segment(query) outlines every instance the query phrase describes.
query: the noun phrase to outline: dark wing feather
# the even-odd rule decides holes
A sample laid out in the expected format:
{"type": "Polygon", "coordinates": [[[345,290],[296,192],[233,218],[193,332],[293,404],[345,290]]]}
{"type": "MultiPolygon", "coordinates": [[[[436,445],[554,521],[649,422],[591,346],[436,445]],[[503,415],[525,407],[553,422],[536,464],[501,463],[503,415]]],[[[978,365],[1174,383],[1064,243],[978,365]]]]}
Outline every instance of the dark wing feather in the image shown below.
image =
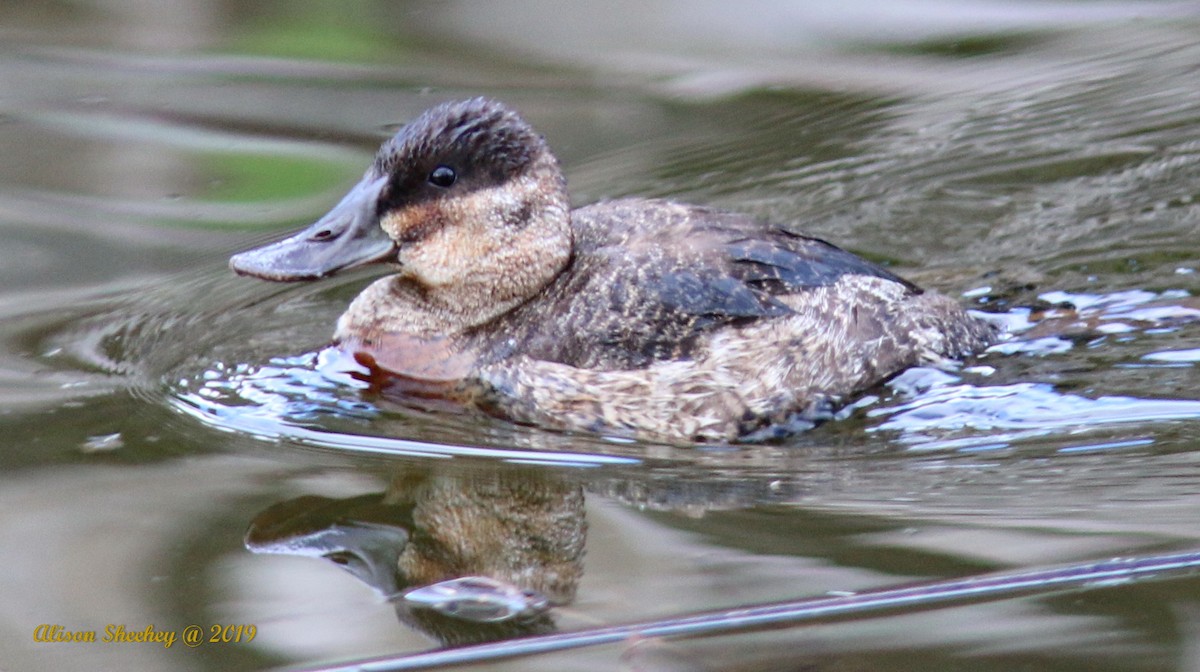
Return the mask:
{"type": "Polygon", "coordinates": [[[920,288],[877,265],[820,239],[797,235],[778,228],[769,231],[766,236],[757,238],[740,238],[728,241],[724,249],[732,265],[731,273],[745,283],[761,287],[774,294],[800,292],[807,288],[829,285],[846,275],[861,275],[881,278],[902,284],[914,293],[922,293],[920,288]]]}
{"type": "Polygon", "coordinates": [[[920,288],[873,263],[819,239],[801,236],[745,218],[734,218],[720,223],[728,226],[706,226],[702,232],[708,248],[696,262],[690,264],[668,258],[666,265],[669,269],[654,279],[658,298],[669,309],[706,319],[699,326],[728,321],[741,321],[747,318],[774,317],[791,312],[776,296],[801,293],[808,289],[830,285],[846,275],[872,276],[899,283],[915,294],[922,293],[920,288]],[[757,230],[747,231],[752,226],[757,230]]]}
{"type": "Polygon", "coordinates": [[[830,284],[847,275],[873,276],[900,283],[916,294],[920,289],[872,263],[818,239],[797,235],[743,215],[653,201],[619,201],[590,206],[572,213],[577,245],[571,266],[547,292],[544,302],[532,303],[519,312],[506,332],[506,342],[522,342],[526,353],[535,358],[594,368],[637,368],[658,360],[688,357],[701,336],[721,326],[779,317],[793,312],[780,298],[830,284]]]}
{"type": "Polygon", "coordinates": [[[711,320],[720,318],[737,319],[779,316],[792,311],[769,294],[737,278],[717,273],[694,270],[678,270],[666,273],[657,279],[657,297],[668,309],[711,320]]]}

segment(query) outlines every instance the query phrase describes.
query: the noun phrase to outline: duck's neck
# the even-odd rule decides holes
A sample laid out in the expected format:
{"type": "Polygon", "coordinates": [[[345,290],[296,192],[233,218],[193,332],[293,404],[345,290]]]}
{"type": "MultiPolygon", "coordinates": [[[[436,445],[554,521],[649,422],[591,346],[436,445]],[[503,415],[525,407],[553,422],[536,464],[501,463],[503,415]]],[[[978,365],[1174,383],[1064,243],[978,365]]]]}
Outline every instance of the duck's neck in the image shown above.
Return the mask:
{"type": "Polygon", "coordinates": [[[404,334],[429,338],[451,337],[491,320],[511,310],[524,301],[524,297],[507,297],[489,301],[485,292],[473,292],[471,287],[460,287],[454,292],[432,290],[402,275],[398,274],[376,280],[358,295],[339,319],[335,336],[336,340],[378,341],[384,334],[404,334]]]}
{"type": "Polygon", "coordinates": [[[478,274],[449,285],[427,285],[403,273],[378,279],[358,294],[338,321],[335,340],[375,341],[385,334],[403,334],[425,338],[451,338],[492,321],[534,298],[566,268],[572,255],[569,233],[564,239],[538,247],[521,246],[508,258],[499,260],[491,269],[480,268],[478,274]],[[496,266],[505,268],[508,272],[497,272],[496,266]]]}

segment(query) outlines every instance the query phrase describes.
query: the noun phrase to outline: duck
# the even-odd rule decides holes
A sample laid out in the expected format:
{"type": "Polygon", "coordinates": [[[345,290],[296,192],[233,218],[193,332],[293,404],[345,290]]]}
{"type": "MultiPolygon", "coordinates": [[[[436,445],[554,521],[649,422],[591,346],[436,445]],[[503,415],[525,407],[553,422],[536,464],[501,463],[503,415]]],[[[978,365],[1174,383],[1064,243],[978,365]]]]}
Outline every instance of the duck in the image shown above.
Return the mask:
{"type": "Polygon", "coordinates": [[[749,215],[664,200],[633,198],[603,201],[573,209],[562,168],[545,140],[512,108],[490,98],[440,103],[416,117],[382,145],[362,178],[324,217],[294,236],[231,256],[230,265],[237,274],[275,281],[311,281],[372,263],[386,263],[392,272],[369,283],[337,321],[332,345],[366,369],[373,386],[401,399],[441,399],[516,423],[637,440],[692,443],[753,441],[787,436],[831,417],[838,409],[904,370],[921,364],[950,365],[988,347],[1000,337],[995,325],[942,294],[925,290],[878,265],[821,239],[749,215]]]}
{"type": "Polygon", "coordinates": [[[386,491],[340,499],[308,494],[276,503],[254,516],[243,540],[250,552],[327,558],[394,604],[400,621],[448,646],[556,631],[551,609],[573,604],[584,572],[587,531],[584,489],[580,482],[525,468],[456,471],[429,465],[400,465],[390,475],[386,491]]]}

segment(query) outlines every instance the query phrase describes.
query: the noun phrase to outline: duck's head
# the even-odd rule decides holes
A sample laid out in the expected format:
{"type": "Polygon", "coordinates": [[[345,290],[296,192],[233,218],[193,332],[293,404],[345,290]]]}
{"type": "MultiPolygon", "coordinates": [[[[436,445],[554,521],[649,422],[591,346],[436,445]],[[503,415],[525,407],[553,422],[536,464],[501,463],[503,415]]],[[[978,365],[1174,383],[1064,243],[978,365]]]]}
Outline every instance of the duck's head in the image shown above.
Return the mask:
{"type": "Polygon", "coordinates": [[[383,145],[360,182],[327,214],[313,225],[287,239],[233,256],[229,264],[237,273],[277,281],[310,280],[373,262],[398,263],[400,277],[432,302],[443,301],[461,311],[507,309],[536,292],[560,271],[571,255],[569,204],[562,173],[543,139],[516,113],[498,102],[480,98],[443,104],[426,111],[383,145]]]}

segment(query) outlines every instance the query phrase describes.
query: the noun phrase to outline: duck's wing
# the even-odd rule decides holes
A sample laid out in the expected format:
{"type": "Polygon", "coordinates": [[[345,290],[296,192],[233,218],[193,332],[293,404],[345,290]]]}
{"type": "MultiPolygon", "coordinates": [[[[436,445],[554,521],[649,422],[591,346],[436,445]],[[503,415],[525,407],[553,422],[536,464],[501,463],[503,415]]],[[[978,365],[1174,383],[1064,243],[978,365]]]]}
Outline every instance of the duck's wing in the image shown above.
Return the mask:
{"type": "Polygon", "coordinates": [[[775,293],[788,293],[830,284],[847,275],[857,275],[881,278],[905,285],[912,293],[921,293],[920,288],[876,264],[819,239],[794,233],[781,228],[771,228],[764,237],[753,238],[749,237],[735,238],[723,243],[723,251],[730,264],[730,272],[747,284],[775,293]]]}
{"type": "Polygon", "coordinates": [[[782,315],[791,310],[776,297],[801,294],[812,289],[830,285],[847,276],[866,276],[884,279],[902,285],[910,294],[920,294],[921,289],[878,265],[817,238],[805,236],[740,215],[695,209],[695,216],[675,222],[647,234],[645,243],[630,245],[633,265],[647,263],[655,276],[649,284],[657,289],[657,298],[665,308],[682,314],[704,318],[701,325],[782,315]]]}
{"type": "Polygon", "coordinates": [[[576,253],[570,268],[541,301],[526,306],[506,328],[506,342],[519,343],[531,357],[583,367],[636,368],[658,360],[688,357],[702,336],[725,325],[744,325],[793,313],[794,296],[835,283],[849,275],[870,276],[896,282],[912,293],[921,290],[877,265],[820,240],[792,233],[746,216],[655,201],[627,201],[589,207],[575,213],[576,253]]]}

